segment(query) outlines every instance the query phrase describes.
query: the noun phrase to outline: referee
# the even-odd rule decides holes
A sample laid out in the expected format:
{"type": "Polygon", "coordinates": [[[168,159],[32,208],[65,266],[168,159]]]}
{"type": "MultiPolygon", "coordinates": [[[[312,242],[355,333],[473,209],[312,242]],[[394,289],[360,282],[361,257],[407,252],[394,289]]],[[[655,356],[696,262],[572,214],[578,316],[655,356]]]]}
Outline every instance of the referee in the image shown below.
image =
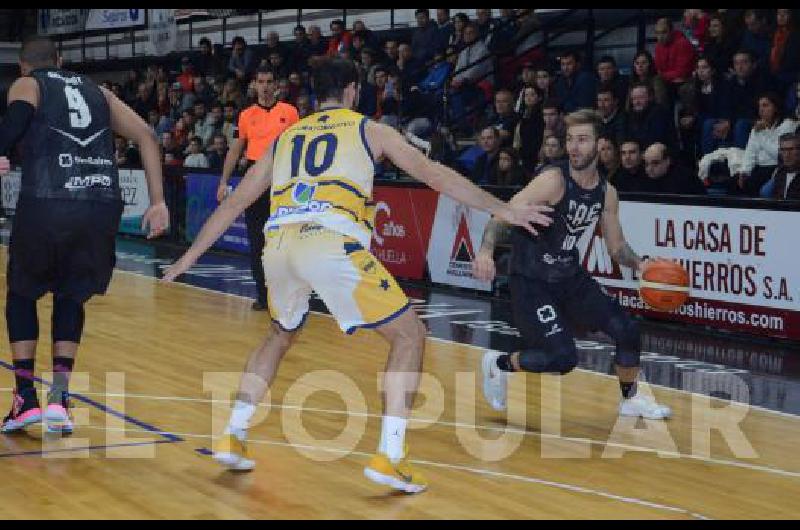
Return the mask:
{"type": "MultiPolygon", "coordinates": [[[[247,169],[264,155],[266,149],[284,130],[298,121],[299,117],[297,109],[290,104],[279,102],[276,97],[277,89],[274,73],[267,68],[259,68],[256,73],[256,82],[257,102],[240,113],[236,137],[232,143],[225,159],[217,195],[218,202],[223,202],[227,192],[227,183],[244,150],[247,161],[247,169]]],[[[252,306],[253,310],[262,311],[267,309],[267,290],[261,257],[265,242],[263,231],[269,212],[269,189],[244,211],[250,250],[251,271],[257,287],[257,298],[252,306]]]]}

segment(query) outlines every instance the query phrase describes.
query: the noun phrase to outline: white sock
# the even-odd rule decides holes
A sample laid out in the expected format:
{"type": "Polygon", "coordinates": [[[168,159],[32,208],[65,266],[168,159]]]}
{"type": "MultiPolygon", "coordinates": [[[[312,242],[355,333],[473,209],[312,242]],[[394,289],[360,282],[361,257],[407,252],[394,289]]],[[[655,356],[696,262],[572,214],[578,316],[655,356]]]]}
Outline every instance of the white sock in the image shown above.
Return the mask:
{"type": "Polygon", "coordinates": [[[404,440],[407,423],[407,419],[405,418],[390,416],[383,416],[381,440],[379,451],[387,455],[391,462],[396,462],[403,458],[404,454],[404,440]]]}
{"type": "Polygon", "coordinates": [[[223,434],[233,434],[243,441],[246,437],[246,431],[249,426],[249,421],[256,411],[256,406],[236,399],[232,410],[228,425],[223,434]]]}

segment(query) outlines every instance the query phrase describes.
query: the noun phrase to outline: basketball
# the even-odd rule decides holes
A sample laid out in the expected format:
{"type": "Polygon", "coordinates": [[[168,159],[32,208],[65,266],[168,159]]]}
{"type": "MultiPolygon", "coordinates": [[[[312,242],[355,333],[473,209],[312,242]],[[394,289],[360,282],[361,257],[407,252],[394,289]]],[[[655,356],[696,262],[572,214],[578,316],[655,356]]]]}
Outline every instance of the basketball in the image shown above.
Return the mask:
{"type": "Polygon", "coordinates": [[[682,305],[689,296],[689,280],[688,273],[680,264],[670,261],[657,261],[649,264],[645,269],[640,280],[640,285],[639,289],[641,297],[646,304],[652,308],[661,311],[673,311],[682,305]]]}

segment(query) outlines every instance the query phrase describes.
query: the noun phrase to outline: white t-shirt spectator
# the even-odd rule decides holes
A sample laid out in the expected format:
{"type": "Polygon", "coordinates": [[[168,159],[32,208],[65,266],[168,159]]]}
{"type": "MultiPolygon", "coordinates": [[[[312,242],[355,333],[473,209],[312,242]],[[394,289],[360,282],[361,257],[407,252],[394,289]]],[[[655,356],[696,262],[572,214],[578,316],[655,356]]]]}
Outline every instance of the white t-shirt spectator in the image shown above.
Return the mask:
{"type": "Polygon", "coordinates": [[[184,167],[199,168],[210,168],[209,163],[207,158],[204,153],[197,153],[188,155],[187,155],[184,161],[184,167]]]}
{"type": "Polygon", "coordinates": [[[800,122],[786,118],[779,126],[758,131],[754,128],[751,132],[744,154],[742,163],[741,172],[746,174],[750,174],[755,166],[774,166],[778,165],[778,155],[779,139],[781,135],[795,132],[800,122]]]}

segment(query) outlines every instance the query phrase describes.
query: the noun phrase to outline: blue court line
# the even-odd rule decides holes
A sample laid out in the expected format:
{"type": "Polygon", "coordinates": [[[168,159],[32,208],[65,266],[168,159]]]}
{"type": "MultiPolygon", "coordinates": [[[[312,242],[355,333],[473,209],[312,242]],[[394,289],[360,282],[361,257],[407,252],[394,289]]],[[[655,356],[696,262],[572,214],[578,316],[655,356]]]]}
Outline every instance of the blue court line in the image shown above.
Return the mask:
{"type": "Polygon", "coordinates": [[[72,452],[88,450],[95,450],[113,448],[163,444],[176,443],[171,440],[155,440],[157,441],[137,442],[103,445],[97,445],[81,447],[57,449],[43,451],[41,450],[27,451],[12,453],[0,453],[0,458],[24,456],[42,456],[47,454],[65,452],[72,452]]]}
{"type": "MultiPolygon", "coordinates": [[[[185,440],[180,437],[163,431],[153,426],[136,419],[132,417],[116,411],[100,403],[82,395],[70,392],[69,396],[98,409],[103,412],[124,420],[145,430],[158,435],[170,442],[181,442],[185,440]]],[[[51,388],[52,383],[45,381],[40,378],[34,376],[33,380],[51,388]]],[[[8,370],[13,372],[13,366],[3,361],[0,361],[0,366],[8,370]]]]}

